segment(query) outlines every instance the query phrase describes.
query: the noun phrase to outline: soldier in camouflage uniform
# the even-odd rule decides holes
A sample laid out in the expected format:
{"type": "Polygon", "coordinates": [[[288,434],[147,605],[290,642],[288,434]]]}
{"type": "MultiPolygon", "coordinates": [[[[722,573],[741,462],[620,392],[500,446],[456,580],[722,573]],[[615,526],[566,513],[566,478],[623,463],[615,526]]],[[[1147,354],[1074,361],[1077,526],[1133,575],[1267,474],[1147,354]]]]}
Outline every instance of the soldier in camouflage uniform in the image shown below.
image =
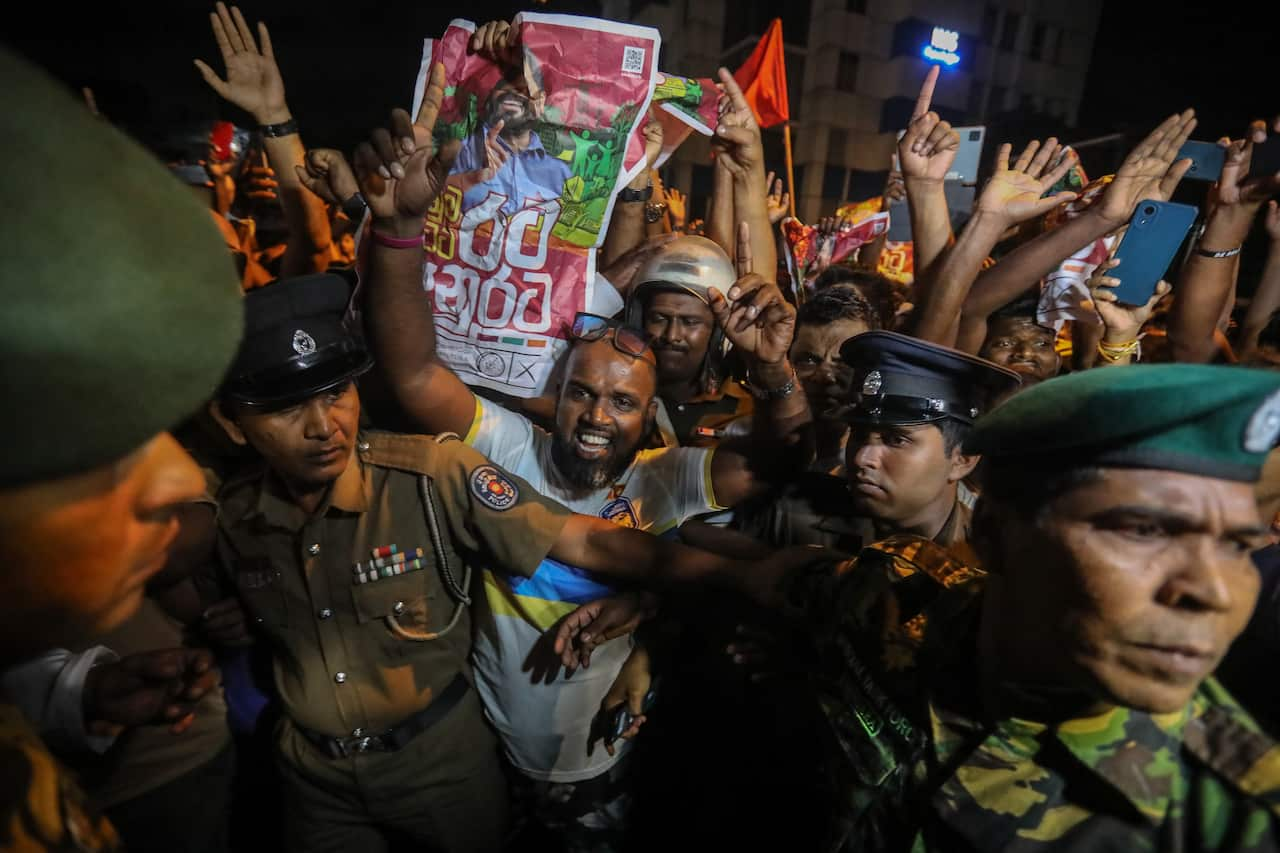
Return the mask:
{"type": "Polygon", "coordinates": [[[802,613],[817,641],[816,684],[834,743],[833,789],[838,795],[830,848],[854,851],[1273,850],[1280,846],[1280,750],[1210,674],[1247,621],[1259,588],[1249,555],[1264,532],[1250,488],[1280,432],[1280,375],[1232,367],[1165,365],[1099,370],[1047,381],[979,421],[965,448],[988,461],[972,539],[987,572],[965,566],[932,541],[906,535],[875,544],[849,562],[794,571],[777,583],[759,578],[746,582],[761,599],[802,613]]]}
{"type": "Polygon", "coordinates": [[[674,580],[715,580],[796,615],[815,639],[814,681],[829,734],[834,818],[825,849],[855,851],[1009,851],[1274,850],[1280,848],[1280,749],[1210,674],[1249,619],[1260,585],[1249,556],[1265,533],[1251,486],[1280,433],[1280,375],[1233,367],[1166,365],[1103,369],[1046,381],[978,421],[965,449],[988,462],[971,539],[985,573],[921,537],[898,536],[863,549],[855,560],[763,575],[671,572],[674,580]]]}

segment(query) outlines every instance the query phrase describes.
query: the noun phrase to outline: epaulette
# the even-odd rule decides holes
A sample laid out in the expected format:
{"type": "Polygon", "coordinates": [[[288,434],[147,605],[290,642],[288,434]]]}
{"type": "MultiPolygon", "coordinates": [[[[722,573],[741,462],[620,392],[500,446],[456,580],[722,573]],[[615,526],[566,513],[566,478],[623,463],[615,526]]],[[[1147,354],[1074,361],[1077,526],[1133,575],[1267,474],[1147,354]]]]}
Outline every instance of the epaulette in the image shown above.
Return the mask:
{"type": "Polygon", "coordinates": [[[951,552],[931,540],[916,536],[897,535],[867,546],[864,550],[881,553],[893,558],[893,566],[899,576],[904,577],[917,572],[925,574],[940,584],[949,588],[985,575],[984,571],[959,561],[951,552]]]}
{"type": "Polygon", "coordinates": [[[357,450],[361,460],[368,464],[405,471],[420,475],[431,475],[438,472],[432,461],[438,458],[441,436],[435,436],[378,431],[367,431],[360,434],[357,450]]]}
{"type": "Polygon", "coordinates": [[[1202,683],[1193,702],[1202,703],[1203,711],[1189,720],[1183,734],[1184,747],[1237,789],[1265,803],[1274,814],[1280,815],[1280,747],[1214,678],[1210,677],[1202,683]]]}

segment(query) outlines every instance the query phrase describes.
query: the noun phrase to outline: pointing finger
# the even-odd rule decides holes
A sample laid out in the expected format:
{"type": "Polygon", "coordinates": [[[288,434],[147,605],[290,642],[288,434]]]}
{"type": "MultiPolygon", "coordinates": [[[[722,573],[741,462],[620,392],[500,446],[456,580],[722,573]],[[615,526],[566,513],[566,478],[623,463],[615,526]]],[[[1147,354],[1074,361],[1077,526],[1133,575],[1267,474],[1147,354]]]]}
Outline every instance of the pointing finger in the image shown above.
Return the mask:
{"type": "Polygon", "coordinates": [[[930,111],[933,95],[940,70],[940,66],[934,65],[928,72],[920,90],[912,115],[913,119],[924,115],[930,111]]]}

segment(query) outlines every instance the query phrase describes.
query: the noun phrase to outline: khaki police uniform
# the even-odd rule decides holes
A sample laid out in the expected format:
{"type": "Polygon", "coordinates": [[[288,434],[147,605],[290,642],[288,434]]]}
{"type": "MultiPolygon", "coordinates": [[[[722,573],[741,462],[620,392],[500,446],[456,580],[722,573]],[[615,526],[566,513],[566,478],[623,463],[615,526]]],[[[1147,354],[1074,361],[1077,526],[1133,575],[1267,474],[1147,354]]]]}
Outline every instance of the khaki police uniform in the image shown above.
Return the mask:
{"type": "Polygon", "coordinates": [[[219,548],[223,566],[259,628],[273,645],[275,679],[285,712],[277,739],[288,803],[290,844],[299,850],[360,850],[380,848],[383,831],[392,829],[440,850],[491,850],[499,847],[507,815],[505,786],[499,768],[496,741],[486,725],[470,681],[471,622],[467,597],[479,593],[480,561],[516,573],[532,573],[555,541],[571,513],[458,441],[369,431],[360,436],[353,459],[316,512],[308,516],[289,498],[274,475],[261,469],[230,480],[220,490],[219,548]]]}

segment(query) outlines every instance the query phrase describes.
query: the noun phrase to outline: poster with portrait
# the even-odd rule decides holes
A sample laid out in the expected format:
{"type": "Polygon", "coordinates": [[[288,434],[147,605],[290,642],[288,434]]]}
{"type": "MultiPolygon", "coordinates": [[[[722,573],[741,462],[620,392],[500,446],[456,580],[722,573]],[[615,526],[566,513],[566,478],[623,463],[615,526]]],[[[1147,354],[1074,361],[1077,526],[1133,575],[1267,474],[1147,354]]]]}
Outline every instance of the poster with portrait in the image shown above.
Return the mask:
{"type": "Polygon", "coordinates": [[[424,287],[433,313],[440,357],[466,382],[522,398],[540,395],[577,312],[591,309],[595,284],[595,249],[604,240],[616,192],[644,168],[642,145],[637,149],[632,131],[647,112],[654,85],[660,37],[652,28],[582,17],[523,13],[513,21],[518,34],[516,60],[507,68],[467,50],[475,24],[455,19],[441,38],[426,41],[416,88],[415,114],[432,64],[441,61],[447,70],[445,96],[435,131],[439,144],[455,138],[462,143],[445,191],[435,202],[426,220],[424,287]]]}

